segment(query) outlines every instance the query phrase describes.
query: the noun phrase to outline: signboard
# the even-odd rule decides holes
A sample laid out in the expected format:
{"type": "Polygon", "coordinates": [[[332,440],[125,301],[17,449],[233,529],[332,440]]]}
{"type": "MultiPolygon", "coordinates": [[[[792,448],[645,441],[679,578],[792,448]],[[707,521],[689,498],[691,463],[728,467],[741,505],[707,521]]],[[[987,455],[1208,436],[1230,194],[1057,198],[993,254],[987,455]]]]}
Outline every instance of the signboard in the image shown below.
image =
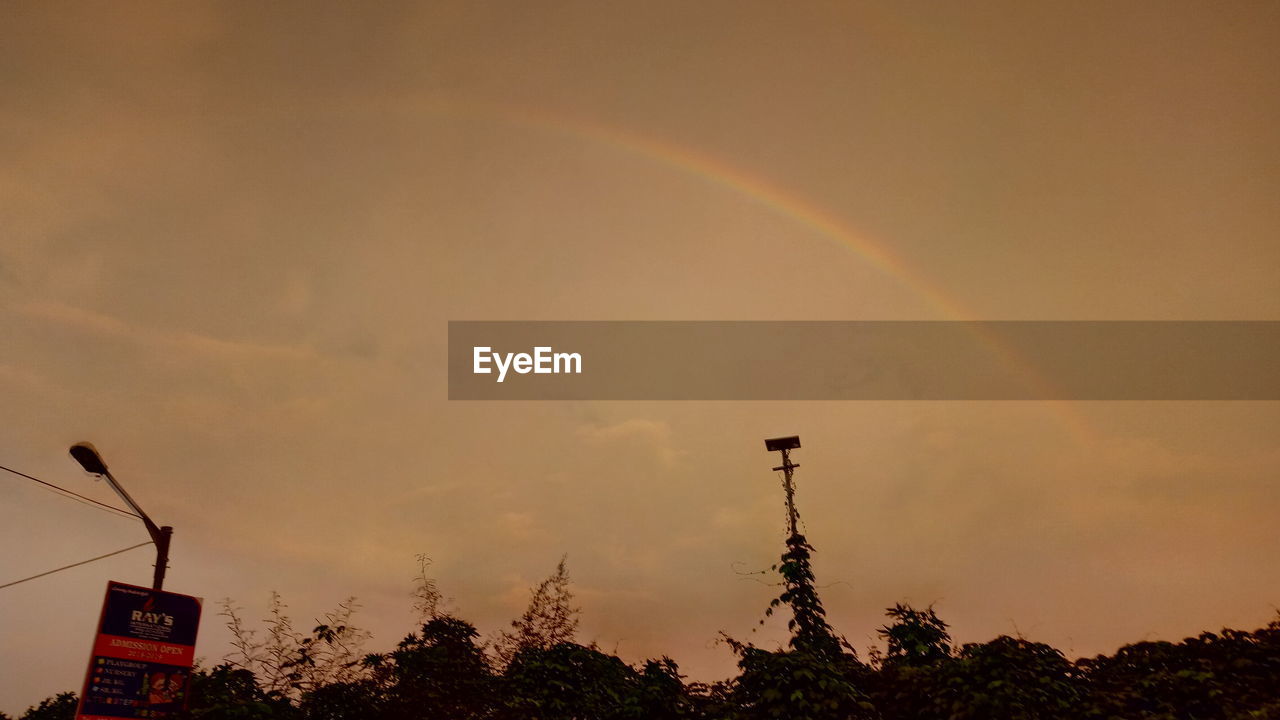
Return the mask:
{"type": "Polygon", "coordinates": [[[80,720],[108,720],[116,718],[163,718],[175,715],[186,706],[202,602],[200,598],[114,582],[108,583],[105,599],[76,718],[80,720]]]}

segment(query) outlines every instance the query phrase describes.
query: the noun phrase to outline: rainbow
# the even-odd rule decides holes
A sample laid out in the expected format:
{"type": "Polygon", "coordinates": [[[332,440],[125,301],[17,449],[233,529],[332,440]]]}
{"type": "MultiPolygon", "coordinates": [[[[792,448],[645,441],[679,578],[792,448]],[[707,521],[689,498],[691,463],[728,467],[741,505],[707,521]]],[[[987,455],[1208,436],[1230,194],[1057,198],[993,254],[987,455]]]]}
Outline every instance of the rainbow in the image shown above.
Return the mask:
{"type": "MultiPolygon", "coordinates": [[[[796,193],[706,153],[602,123],[536,107],[472,100],[437,98],[415,106],[418,112],[493,120],[517,127],[558,135],[575,142],[586,141],[666,167],[758,202],[772,211],[853,252],[865,262],[930,303],[947,321],[979,320],[975,314],[933,282],[910,267],[892,248],[848,227],[841,219],[796,193]]],[[[1043,401],[1060,419],[1077,442],[1090,445],[1097,437],[1073,403],[1060,399],[1062,394],[998,337],[983,328],[973,330],[978,339],[1047,400],[1043,401]]]]}

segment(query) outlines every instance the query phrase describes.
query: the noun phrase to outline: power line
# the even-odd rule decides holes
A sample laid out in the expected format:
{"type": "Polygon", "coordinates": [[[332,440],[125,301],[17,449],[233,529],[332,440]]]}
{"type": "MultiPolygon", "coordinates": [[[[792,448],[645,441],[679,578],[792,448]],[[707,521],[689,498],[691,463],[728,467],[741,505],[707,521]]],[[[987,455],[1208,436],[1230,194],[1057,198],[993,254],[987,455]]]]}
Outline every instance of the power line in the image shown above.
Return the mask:
{"type": "Polygon", "coordinates": [[[19,471],[0,465],[0,469],[33,481],[60,493],[64,496],[95,508],[113,511],[126,516],[141,519],[137,514],[128,511],[87,497],[19,471]]]}
{"type": "Polygon", "coordinates": [[[61,567],[15,581],[0,585],[0,589],[6,588],[58,572],[76,567],[107,558],[116,555],[151,544],[151,540],[119,550],[86,560],[61,567]]]}

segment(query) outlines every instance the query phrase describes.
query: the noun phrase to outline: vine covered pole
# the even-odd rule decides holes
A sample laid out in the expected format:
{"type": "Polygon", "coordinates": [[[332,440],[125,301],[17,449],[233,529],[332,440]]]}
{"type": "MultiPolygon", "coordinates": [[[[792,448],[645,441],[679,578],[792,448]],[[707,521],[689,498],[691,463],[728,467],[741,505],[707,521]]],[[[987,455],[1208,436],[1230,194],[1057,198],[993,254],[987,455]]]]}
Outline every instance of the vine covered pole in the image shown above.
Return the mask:
{"type": "Polygon", "coordinates": [[[800,441],[798,436],[783,437],[765,440],[767,450],[780,452],[782,457],[782,464],[772,470],[784,472],[783,482],[786,499],[789,533],[792,537],[798,533],[798,515],[795,503],[795,491],[793,477],[794,469],[798,468],[799,464],[792,463],[789,454],[791,449],[799,449],[800,441]]]}

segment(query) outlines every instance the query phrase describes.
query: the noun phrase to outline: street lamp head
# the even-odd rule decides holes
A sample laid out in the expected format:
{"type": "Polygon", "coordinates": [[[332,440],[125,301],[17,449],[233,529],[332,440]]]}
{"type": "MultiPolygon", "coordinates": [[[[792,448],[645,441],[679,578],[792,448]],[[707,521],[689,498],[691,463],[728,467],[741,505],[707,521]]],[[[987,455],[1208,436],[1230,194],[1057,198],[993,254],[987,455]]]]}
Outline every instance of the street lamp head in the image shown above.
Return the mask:
{"type": "Polygon", "coordinates": [[[798,436],[783,437],[770,439],[765,440],[767,451],[781,451],[800,448],[800,441],[798,436]]]}
{"type": "Polygon", "coordinates": [[[82,467],[87,472],[96,476],[105,478],[107,482],[126,504],[143,522],[157,549],[157,558],[153,580],[153,587],[158,590],[162,589],[168,558],[172,530],[170,526],[158,527],[109,473],[107,466],[93,445],[88,442],[79,442],[69,448],[69,453],[82,467]]]}
{"type": "Polygon", "coordinates": [[[70,447],[69,453],[83,468],[87,472],[94,475],[102,476],[108,474],[107,466],[92,444],[88,442],[80,442],[70,447]]]}

